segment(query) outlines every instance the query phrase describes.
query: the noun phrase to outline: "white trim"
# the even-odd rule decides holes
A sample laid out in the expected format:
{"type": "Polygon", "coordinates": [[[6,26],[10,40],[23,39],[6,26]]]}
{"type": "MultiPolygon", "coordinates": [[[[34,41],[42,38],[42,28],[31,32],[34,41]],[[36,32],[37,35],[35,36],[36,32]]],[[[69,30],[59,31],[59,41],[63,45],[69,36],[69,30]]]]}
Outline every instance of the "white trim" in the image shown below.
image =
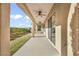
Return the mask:
{"type": "Polygon", "coordinates": [[[55,45],[60,54],[61,54],[61,42],[62,44],[61,39],[61,25],[59,25],[55,27],[55,45]]]}
{"type": "Polygon", "coordinates": [[[46,32],[45,35],[46,33],[46,38],[48,38],[48,28],[45,28],[46,32]]]}

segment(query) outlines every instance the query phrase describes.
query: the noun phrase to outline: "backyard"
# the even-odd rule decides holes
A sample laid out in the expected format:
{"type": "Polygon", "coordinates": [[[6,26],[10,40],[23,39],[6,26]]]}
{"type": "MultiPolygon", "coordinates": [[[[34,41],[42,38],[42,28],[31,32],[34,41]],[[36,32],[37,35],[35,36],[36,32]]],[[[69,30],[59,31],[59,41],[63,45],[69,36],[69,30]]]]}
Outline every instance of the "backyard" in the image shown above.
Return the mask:
{"type": "Polygon", "coordinates": [[[10,28],[10,38],[11,44],[10,42],[11,47],[10,45],[10,52],[12,56],[22,45],[24,45],[24,43],[28,41],[31,37],[31,30],[30,32],[31,28],[10,28]]]}

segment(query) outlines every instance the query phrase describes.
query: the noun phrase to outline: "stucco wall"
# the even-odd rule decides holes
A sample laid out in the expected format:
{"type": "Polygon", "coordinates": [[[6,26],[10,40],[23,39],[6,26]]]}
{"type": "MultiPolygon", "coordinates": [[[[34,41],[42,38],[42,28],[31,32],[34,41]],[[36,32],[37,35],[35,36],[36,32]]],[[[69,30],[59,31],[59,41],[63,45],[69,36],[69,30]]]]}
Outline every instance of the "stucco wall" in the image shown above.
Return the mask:
{"type": "MultiPolygon", "coordinates": [[[[64,4],[60,3],[62,4],[54,4],[53,8],[54,8],[55,15],[55,19],[52,20],[55,20],[55,24],[56,26],[61,25],[61,55],[67,55],[67,20],[70,7],[70,4],[64,3],[66,4],[62,3],[64,4]]],[[[46,23],[46,29],[47,27],[48,23],[47,25],[46,23]]],[[[53,11],[52,10],[52,12],[53,12],[53,11]]]]}
{"type": "Polygon", "coordinates": [[[54,6],[56,14],[56,20],[55,18],[56,22],[56,25],[61,25],[61,55],[67,55],[67,19],[70,7],[70,4],[55,4],[54,6]]]}
{"type": "Polygon", "coordinates": [[[75,13],[73,15],[71,23],[72,33],[72,40],[73,38],[72,42],[73,52],[74,55],[79,55],[79,9],[76,5],[75,9],[75,13]]]}
{"type": "Polygon", "coordinates": [[[74,12],[75,14],[75,9],[76,3],[72,3],[74,4],[71,4],[69,12],[68,19],[67,24],[68,22],[67,26],[68,30],[67,31],[67,48],[68,46],[67,50],[68,56],[72,56],[73,54],[72,41],[73,40],[72,37],[72,30],[71,25],[74,12]]]}

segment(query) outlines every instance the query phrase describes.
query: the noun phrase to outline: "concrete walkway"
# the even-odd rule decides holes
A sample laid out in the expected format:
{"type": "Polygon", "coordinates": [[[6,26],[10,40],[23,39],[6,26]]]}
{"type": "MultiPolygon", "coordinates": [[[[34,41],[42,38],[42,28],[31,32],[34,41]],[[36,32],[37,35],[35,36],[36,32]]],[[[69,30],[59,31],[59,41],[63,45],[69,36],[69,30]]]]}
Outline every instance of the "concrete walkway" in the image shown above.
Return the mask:
{"type": "Polygon", "coordinates": [[[14,55],[15,56],[58,56],[59,54],[56,49],[52,46],[48,40],[42,33],[39,33],[34,36],[36,37],[33,37],[20,48],[14,55]]]}

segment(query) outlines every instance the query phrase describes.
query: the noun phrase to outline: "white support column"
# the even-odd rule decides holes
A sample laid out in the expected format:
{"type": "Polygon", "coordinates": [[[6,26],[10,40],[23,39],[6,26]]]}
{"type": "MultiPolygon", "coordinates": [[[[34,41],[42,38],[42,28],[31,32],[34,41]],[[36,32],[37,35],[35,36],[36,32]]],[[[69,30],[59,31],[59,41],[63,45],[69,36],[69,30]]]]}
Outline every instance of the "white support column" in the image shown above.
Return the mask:
{"type": "Polygon", "coordinates": [[[9,26],[10,22],[9,23],[10,19],[10,5],[8,4],[0,4],[0,55],[5,56],[10,55],[10,30],[9,26]]]}

